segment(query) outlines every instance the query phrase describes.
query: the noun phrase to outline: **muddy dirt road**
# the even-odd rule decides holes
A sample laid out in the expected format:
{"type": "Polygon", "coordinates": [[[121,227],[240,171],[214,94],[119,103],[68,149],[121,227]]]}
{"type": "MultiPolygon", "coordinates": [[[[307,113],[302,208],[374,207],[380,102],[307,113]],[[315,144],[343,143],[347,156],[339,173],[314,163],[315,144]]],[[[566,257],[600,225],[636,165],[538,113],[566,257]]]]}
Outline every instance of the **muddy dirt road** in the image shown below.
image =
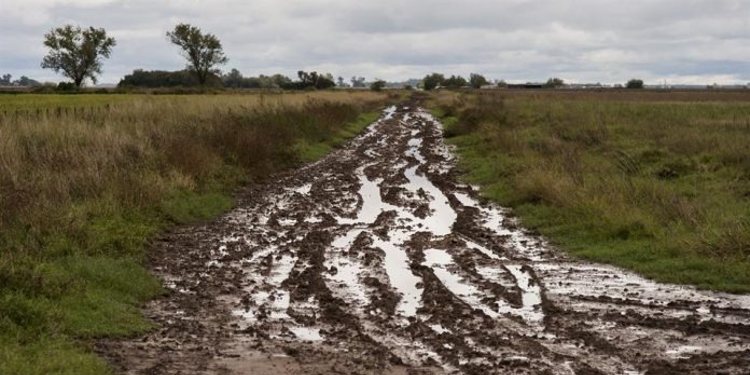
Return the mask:
{"type": "Polygon", "coordinates": [[[172,292],[149,305],[147,313],[160,327],[148,336],[126,341],[101,343],[101,351],[128,374],[589,374],[750,373],[750,296],[726,295],[655,283],[618,269],[570,259],[519,227],[508,211],[479,200],[476,189],[458,182],[451,153],[443,142],[439,123],[414,103],[389,108],[365,133],[322,161],[279,177],[276,183],[248,190],[237,209],[214,223],[169,234],[154,245],[155,269],[172,292]]]}

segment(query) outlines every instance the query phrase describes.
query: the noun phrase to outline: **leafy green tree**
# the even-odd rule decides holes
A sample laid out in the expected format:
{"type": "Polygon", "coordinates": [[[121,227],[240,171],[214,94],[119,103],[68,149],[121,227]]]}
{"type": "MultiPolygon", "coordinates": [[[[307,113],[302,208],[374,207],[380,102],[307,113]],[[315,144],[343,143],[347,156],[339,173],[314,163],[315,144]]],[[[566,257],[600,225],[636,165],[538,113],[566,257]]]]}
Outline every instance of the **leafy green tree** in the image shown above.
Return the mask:
{"type": "Polygon", "coordinates": [[[10,74],[4,74],[0,79],[0,85],[10,85],[12,82],[12,75],[10,74]]]}
{"type": "Polygon", "coordinates": [[[188,61],[188,69],[196,75],[198,81],[201,85],[205,84],[210,74],[218,74],[219,70],[215,67],[227,63],[228,59],[224,53],[221,43],[215,35],[211,34],[205,34],[197,27],[187,24],[179,24],[174,29],[166,34],[170,41],[181,48],[184,56],[188,61]]]}
{"type": "Polygon", "coordinates": [[[557,88],[561,87],[565,85],[564,81],[559,78],[555,77],[553,78],[549,78],[547,82],[544,85],[544,87],[551,88],[557,88]]]}
{"type": "Polygon", "coordinates": [[[422,83],[424,90],[432,90],[443,84],[445,80],[444,74],[433,73],[428,75],[423,78],[422,83]]]}
{"type": "Polygon", "coordinates": [[[489,82],[483,75],[479,74],[472,73],[470,76],[469,82],[471,87],[477,89],[482,87],[483,86],[488,84],[489,82]]]}
{"type": "Polygon", "coordinates": [[[452,75],[452,76],[446,79],[443,83],[445,87],[454,89],[463,87],[467,86],[468,83],[466,79],[460,76],[458,76],[452,75]]]}
{"type": "Polygon", "coordinates": [[[52,30],[45,35],[44,45],[50,49],[42,61],[41,68],[51,69],[71,79],[76,87],[81,87],[85,79],[90,79],[93,83],[97,83],[97,77],[102,71],[102,58],[110,58],[112,48],[116,45],[115,39],[107,36],[105,29],[90,27],[84,30],[77,26],[67,25],[52,30]]]}
{"type": "Polygon", "coordinates": [[[631,89],[643,89],[644,87],[644,81],[640,79],[630,79],[626,84],[626,88],[631,89]]]}
{"type": "Polygon", "coordinates": [[[370,86],[370,89],[373,91],[382,91],[382,89],[386,86],[386,82],[383,80],[377,80],[373,82],[372,82],[370,86]]]}

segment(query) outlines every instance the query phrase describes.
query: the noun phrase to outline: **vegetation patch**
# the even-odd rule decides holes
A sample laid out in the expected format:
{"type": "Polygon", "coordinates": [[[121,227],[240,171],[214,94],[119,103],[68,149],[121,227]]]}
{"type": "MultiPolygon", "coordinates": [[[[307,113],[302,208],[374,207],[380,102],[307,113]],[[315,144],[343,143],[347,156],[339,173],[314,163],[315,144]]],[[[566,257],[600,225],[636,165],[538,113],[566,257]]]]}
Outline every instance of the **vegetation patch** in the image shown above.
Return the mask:
{"type": "Polygon", "coordinates": [[[162,292],[160,284],[143,266],[148,240],[169,226],[208,220],[232,207],[231,192],[242,184],[261,181],[273,173],[313,159],[354,135],[377,116],[372,111],[386,102],[386,95],[370,93],[318,93],[196,96],[156,96],[142,95],[6,96],[0,107],[12,113],[0,114],[0,222],[0,374],[107,374],[107,364],[92,354],[88,339],[139,334],[151,326],[142,317],[138,306],[162,292]],[[324,150],[315,154],[297,149],[297,144],[307,144],[311,149],[324,150]],[[100,110],[78,110],[96,106],[100,110]],[[77,108],[66,111],[54,108],[77,108]]]}
{"type": "Polygon", "coordinates": [[[356,120],[349,123],[334,134],[324,140],[316,142],[311,142],[304,139],[300,139],[296,146],[301,160],[307,162],[313,161],[319,159],[327,154],[336,147],[360,133],[370,124],[377,120],[380,114],[379,112],[367,112],[359,115],[356,120]]]}
{"type": "Polygon", "coordinates": [[[689,284],[705,288],[734,292],[750,292],[750,243],[748,218],[750,214],[750,106],[747,101],[721,101],[721,95],[708,93],[701,98],[686,98],[676,95],[672,101],[662,98],[657,101],[639,93],[595,96],[583,94],[537,96],[490,93],[460,94],[442,93],[432,98],[437,115],[458,117],[457,122],[447,116],[446,135],[458,149],[461,167],[469,180],[483,186],[483,195],[515,210],[526,226],[539,231],[571,254],[628,268],[660,281],[689,284]]]}

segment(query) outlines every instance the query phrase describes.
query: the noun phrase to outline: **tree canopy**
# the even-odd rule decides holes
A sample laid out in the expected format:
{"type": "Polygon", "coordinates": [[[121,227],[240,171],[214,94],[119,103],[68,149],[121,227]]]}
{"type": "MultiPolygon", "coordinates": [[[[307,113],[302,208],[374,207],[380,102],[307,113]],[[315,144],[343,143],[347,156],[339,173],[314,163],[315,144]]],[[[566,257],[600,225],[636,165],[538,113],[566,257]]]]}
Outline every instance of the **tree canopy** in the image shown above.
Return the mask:
{"type": "Polygon", "coordinates": [[[271,76],[261,75],[254,77],[245,77],[236,69],[232,69],[230,72],[222,77],[225,87],[236,88],[265,88],[269,89],[276,88],[288,89],[293,88],[293,81],[289,78],[281,74],[275,74],[271,76]]]}
{"type": "Polygon", "coordinates": [[[459,75],[457,76],[452,74],[449,78],[445,79],[442,85],[448,88],[450,88],[454,89],[463,87],[467,86],[468,83],[466,79],[459,75]]]}
{"type": "Polygon", "coordinates": [[[469,82],[471,87],[475,88],[476,89],[480,88],[483,86],[488,84],[489,82],[483,75],[474,73],[471,73],[470,76],[469,82]]]}
{"type": "MultiPolygon", "coordinates": [[[[148,71],[140,69],[136,69],[130,74],[126,75],[118,84],[119,87],[145,87],[149,88],[170,87],[191,87],[200,85],[196,76],[189,71],[185,70],[177,71],[148,71]]],[[[222,79],[213,73],[208,76],[206,85],[213,86],[222,86],[222,79]]]]}
{"type": "Polygon", "coordinates": [[[437,73],[433,73],[424,77],[422,83],[424,90],[432,90],[443,84],[445,80],[444,75],[437,73]]]}
{"type": "Polygon", "coordinates": [[[640,89],[644,88],[644,81],[640,79],[630,79],[626,84],[626,88],[631,89],[640,89]]]}
{"type": "Polygon", "coordinates": [[[306,89],[310,88],[321,89],[326,89],[334,87],[336,85],[333,76],[329,73],[325,74],[321,74],[315,71],[309,72],[301,70],[297,72],[299,80],[294,82],[295,88],[300,89],[306,89]]]}
{"type": "Polygon", "coordinates": [[[359,88],[366,87],[365,81],[365,77],[361,77],[353,76],[351,79],[351,86],[355,88],[359,88]]]}
{"type": "Polygon", "coordinates": [[[386,82],[383,80],[378,79],[378,80],[375,81],[371,83],[370,88],[371,90],[376,91],[381,91],[386,86],[386,82]]]}
{"type": "Polygon", "coordinates": [[[197,27],[187,24],[179,24],[171,31],[166,33],[171,42],[181,48],[184,56],[188,62],[188,70],[194,73],[201,85],[205,84],[210,74],[219,74],[217,66],[227,63],[228,59],[224,53],[221,43],[215,35],[211,34],[205,34],[197,27]]]}
{"type": "Polygon", "coordinates": [[[561,87],[565,85],[564,80],[556,77],[552,78],[549,78],[545,84],[544,83],[544,87],[551,88],[557,88],[561,87]]]}
{"type": "Polygon", "coordinates": [[[115,39],[107,36],[105,29],[91,27],[84,29],[78,26],[67,25],[53,29],[45,35],[44,45],[50,49],[42,61],[41,68],[51,69],[71,79],[76,87],[80,87],[87,78],[96,84],[98,76],[102,71],[102,58],[110,58],[112,48],[116,45],[115,39]]]}

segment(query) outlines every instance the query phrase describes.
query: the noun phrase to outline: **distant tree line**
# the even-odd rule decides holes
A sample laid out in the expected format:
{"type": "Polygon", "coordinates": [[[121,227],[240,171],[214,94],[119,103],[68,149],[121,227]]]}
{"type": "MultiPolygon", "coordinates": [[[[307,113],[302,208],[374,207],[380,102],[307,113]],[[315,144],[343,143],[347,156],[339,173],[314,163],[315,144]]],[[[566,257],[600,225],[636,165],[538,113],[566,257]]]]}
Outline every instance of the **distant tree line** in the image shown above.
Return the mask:
{"type": "Polygon", "coordinates": [[[254,77],[244,77],[240,71],[236,69],[232,69],[229,73],[221,77],[224,86],[230,88],[247,88],[254,89],[261,88],[265,89],[289,87],[293,81],[288,77],[281,74],[275,74],[271,76],[261,75],[254,77]]]}
{"type": "MultiPolygon", "coordinates": [[[[138,69],[127,75],[119,82],[118,87],[143,87],[148,88],[171,87],[191,87],[200,85],[198,78],[188,70],[174,71],[147,71],[138,69]]],[[[214,73],[207,75],[204,85],[215,87],[222,86],[222,79],[214,73]]]]}
{"type": "Polygon", "coordinates": [[[13,80],[11,74],[5,74],[0,77],[0,86],[10,86],[33,87],[37,87],[43,84],[26,76],[21,76],[18,80],[13,80]]]}
{"type": "MultiPolygon", "coordinates": [[[[166,33],[168,40],[179,48],[186,61],[186,69],[177,71],[147,71],[139,69],[124,77],[119,83],[119,87],[156,87],[199,86],[241,88],[275,88],[291,90],[326,89],[337,86],[342,87],[364,88],[368,85],[363,77],[353,76],[348,84],[342,76],[336,79],[329,73],[298,71],[296,81],[280,74],[269,76],[245,77],[235,68],[223,76],[218,67],[227,63],[228,59],[218,38],[214,34],[204,33],[199,27],[182,23],[166,33]]],[[[116,41],[100,28],[66,25],[53,29],[44,35],[44,45],[49,49],[41,63],[42,68],[52,69],[73,81],[59,84],[59,88],[72,89],[80,88],[87,79],[95,83],[102,72],[103,60],[110,57],[116,41]]],[[[460,75],[452,75],[447,78],[441,73],[432,73],[422,78],[421,87],[428,90],[444,87],[450,89],[469,87],[477,89],[490,84],[482,74],[471,73],[468,80],[460,75]]],[[[37,86],[41,84],[26,77],[11,82],[11,75],[5,74],[0,81],[0,85],[37,86]]],[[[562,79],[555,77],[542,84],[528,84],[524,87],[558,88],[567,86],[562,79]]],[[[378,92],[389,85],[385,81],[377,79],[369,84],[369,88],[378,92]]],[[[637,89],[645,87],[641,79],[632,79],[626,83],[626,88],[637,89]]],[[[508,86],[503,80],[496,84],[501,87],[508,86]]]]}
{"type": "Polygon", "coordinates": [[[471,73],[468,80],[459,75],[452,75],[446,79],[443,74],[437,73],[432,73],[424,77],[422,81],[422,88],[426,90],[432,90],[441,87],[452,89],[456,89],[465,87],[469,87],[477,89],[490,83],[483,75],[475,73],[471,73]]]}
{"type": "Polygon", "coordinates": [[[240,89],[278,89],[291,90],[326,89],[336,86],[333,76],[329,73],[323,74],[314,71],[308,72],[300,70],[298,74],[298,79],[294,80],[282,74],[275,74],[270,76],[262,75],[254,77],[245,77],[239,70],[235,69],[224,75],[219,75],[214,72],[207,74],[204,84],[200,82],[196,75],[188,70],[184,70],[171,72],[167,71],[147,71],[138,69],[127,75],[119,82],[118,86],[123,88],[132,87],[156,88],[161,87],[193,87],[197,86],[233,88],[240,89]]]}

